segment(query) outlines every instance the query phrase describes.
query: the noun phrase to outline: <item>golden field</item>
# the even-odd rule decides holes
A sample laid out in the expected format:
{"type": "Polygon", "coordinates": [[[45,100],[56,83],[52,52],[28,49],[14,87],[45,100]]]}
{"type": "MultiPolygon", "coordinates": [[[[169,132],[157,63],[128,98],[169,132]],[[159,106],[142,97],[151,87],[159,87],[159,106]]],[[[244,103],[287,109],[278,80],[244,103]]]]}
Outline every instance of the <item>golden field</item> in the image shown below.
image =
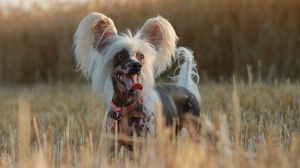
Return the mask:
{"type": "MultiPolygon", "coordinates": [[[[64,3],[60,1],[53,1],[47,10],[35,4],[28,11],[17,8],[6,9],[0,8],[0,161],[0,167],[26,167],[30,168],[63,167],[168,167],[172,168],[195,167],[255,167],[259,168],[270,167],[300,167],[300,13],[300,1],[296,0],[168,0],[161,1],[155,0],[124,1],[118,0],[107,1],[100,0],[78,3],[64,3]],[[191,48],[194,52],[201,78],[199,86],[203,101],[201,115],[203,136],[206,140],[207,146],[193,143],[185,131],[176,138],[170,139],[171,130],[158,127],[156,139],[133,137],[135,145],[143,145],[142,149],[133,153],[123,149],[113,162],[109,163],[106,152],[106,141],[114,141],[114,137],[107,136],[103,130],[103,125],[105,106],[102,102],[91,90],[90,84],[84,83],[75,68],[72,42],[74,33],[81,19],[87,14],[95,11],[100,12],[112,18],[119,31],[124,31],[128,28],[134,31],[149,18],[161,15],[170,21],[180,39],[179,45],[191,48]]],[[[165,76],[173,73],[171,69],[157,82],[166,81],[165,76]]]]}
{"type": "Polygon", "coordinates": [[[8,11],[0,8],[0,82],[21,82],[32,83],[40,81],[67,81],[79,78],[74,71],[74,64],[72,42],[73,35],[81,19],[90,12],[101,12],[113,19],[117,28],[121,32],[128,28],[134,31],[139,27],[149,18],[161,15],[170,21],[180,39],[179,45],[191,48],[195,53],[199,71],[203,79],[212,79],[217,81],[230,78],[234,74],[241,77],[247,77],[246,64],[252,65],[254,71],[261,71],[263,79],[271,81],[277,78],[282,79],[290,78],[292,80],[300,78],[300,4],[300,0],[185,0],[166,0],[162,1],[154,0],[141,0],[137,1],[131,0],[114,0],[108,1],[101,0],[97,1],[89,1],[85,3],[66,3],[54,0],[46,11],[38,5],[33,6],[28,10],[22,10],[18,8],[13,8],[8,11]]]}
{"type": "Polygon", "coordinates": [[[49,85],[43,84],[37,84],[30,86],[1,86],[0,98],[1,124],[0,167],[136,167],[168,167],[172,168],[193,167],[299,167],[300,163],[300,90],[299,83],[292,84],[286,81],[269,85],[261,83],[251,83],[237,82],[236,87],[231,84],[219,84],[209,83],[203,84],[200,88],[203,100],[202,113],[202,132],[207,144],[206,148],[191,141],[184,132],[175,140],[170,140],[169,136],[170,130],[162,129],[158,130],[158,135],[156,139],[147,138],[135,139],[135,143],[142,143],[143,148],[139,152],[131,153],[124,149],[114,162],[109,165],[106,153],[106,141],[113,141],[113,139],[102,132],[102,125],[104,117],[104,107],[99,98],[91,92],[90,86],[86,84],[78,84],[74,83],[49,85]]]}

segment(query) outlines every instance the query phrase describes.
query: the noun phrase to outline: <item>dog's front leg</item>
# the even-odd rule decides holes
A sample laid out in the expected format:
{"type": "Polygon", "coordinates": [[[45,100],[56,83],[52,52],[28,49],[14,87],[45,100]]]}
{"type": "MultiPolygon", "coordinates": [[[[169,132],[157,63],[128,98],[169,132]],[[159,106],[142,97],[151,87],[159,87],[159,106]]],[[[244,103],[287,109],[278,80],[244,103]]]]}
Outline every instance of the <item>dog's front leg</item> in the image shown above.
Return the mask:
{"type": "Polygon", "coordinates": [[[121,145],[120,144],[118,140],[116,145],[116,143],[115,140],[112,140],[108,142],[107,151],[109,162],[112,162],[114,160],[118,160],[118,157],[121,145]]]}
{"type": "Polygon", "coordinates": [[[108,117],[106,125],[106,131],[108,139],[107,144],[107,152],[108,158],[110,162],[114,159],[117,160],[118,154],[120,150],[121,145],[120,143],[118,134],[119,130],[118,125],[118,121],[115,120],[109,117],[108,117]]]}

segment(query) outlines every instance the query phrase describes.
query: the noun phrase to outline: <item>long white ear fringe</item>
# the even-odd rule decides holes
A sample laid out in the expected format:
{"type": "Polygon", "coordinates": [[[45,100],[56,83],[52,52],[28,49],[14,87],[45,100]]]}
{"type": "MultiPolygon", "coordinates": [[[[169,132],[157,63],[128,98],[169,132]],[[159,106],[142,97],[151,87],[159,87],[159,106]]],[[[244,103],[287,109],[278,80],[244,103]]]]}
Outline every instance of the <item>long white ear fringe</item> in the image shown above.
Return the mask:
{"type": "Polygon", "coordinates": [[[155,59],[154,66],[154,71],[155,77],[159,76],[162,73],[170,66],[172,62],[172,58],[175,54],[176,48],[176,44],[178,40],[178,38],[175,32],[175,31],[171,25],[167,20],[160,16],[155,17],[157,18],[152,18],[147,20],[140,30],[141,36],[141,38],[143,38],[147,40],[155,49],[157,53],[157,58],[155,59]]]}
{"type": "Polygon", "coordinates": [[[101,56],[97,54],[93,54],[93,52],[98,52],[94,47],[96,38],[95,33],[95,28],[98,22],[102,20],[104,20],[106,27],[102,32],[104,35],[106,31],[109,31],[113,33],[113,34],[117,34],[117,31],[112,20],[104,15],[99,13],[94,12],[89,14],[81,20],[77,30],[76,31],[74,36],[75,56],[77,64],[77,70],[80,70],[86,79],[90,79],[92,74],[95,67],[96,60],[95,56],[101,56]]]}

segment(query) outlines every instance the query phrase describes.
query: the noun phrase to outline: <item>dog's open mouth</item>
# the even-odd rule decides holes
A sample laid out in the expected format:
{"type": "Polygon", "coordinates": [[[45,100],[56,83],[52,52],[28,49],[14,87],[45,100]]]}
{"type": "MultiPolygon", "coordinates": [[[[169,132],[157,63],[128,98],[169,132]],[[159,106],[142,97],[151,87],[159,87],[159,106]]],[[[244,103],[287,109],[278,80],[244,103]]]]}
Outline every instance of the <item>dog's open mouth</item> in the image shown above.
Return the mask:
{"type": "Polygon", "coordinates": [[[139,76],[138,74],[134,74],[130,75],[120,72],[117,72],[116,75],[117,78],[119,83],[121,83],[127,90],[128,91],[132,91],[136,89],[142,90],[143,88],[142,84],[139,83],[139,76]]]}

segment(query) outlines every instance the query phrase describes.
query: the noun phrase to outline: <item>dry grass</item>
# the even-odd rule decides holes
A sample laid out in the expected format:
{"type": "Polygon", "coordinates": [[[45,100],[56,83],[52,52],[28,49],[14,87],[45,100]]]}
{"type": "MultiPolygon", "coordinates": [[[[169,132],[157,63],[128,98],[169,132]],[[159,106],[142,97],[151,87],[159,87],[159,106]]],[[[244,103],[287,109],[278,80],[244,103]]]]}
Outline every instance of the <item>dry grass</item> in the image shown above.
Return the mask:
{"type": "MultiPolygon", "coordinates": [[[[299,83],[284,82],[269,85],[260,83],[247,84],[238,81],[235,88],[232,84],[220,84],[208,83],[201,86],[203,101],[203,113],[206,117],[203,121],[203,133],[208,145],[207,149],[190,141],[189,137],[184,134],[179,137],[177,142],[168,138],[168,130],[160,130],[158,138],[135,139],[136,145],[143,143],[143,148],[141,153],[132,154],[125,149],[116,161],[112,163],[112,167],[252,167],[297,167],[300,163],[300,141],[299,137],[300,131],[300,90],[299,83]]],[[[112,139],[101,133],[103,114],[103,106],[98,98],[90,92],[90,85],[78,84],[59,84],[51,85],[38,84],[31,86],[0,86],[0,109],[1,113],[0,124],[1,137],[0,146],[0,167],[109,167],[105,151],[106,141],[112,139]]]]}
{"type": "Polygon", "coordinates": [[[134,30],[143,24],[147,18],[153,17],[159,14],[170,20],[180,38],[180,44],[194,50],[202,78],[227,79],[234,75],[247,78],[246,64],[252,65],[254,71],[260,71],[263,78],[271,81],[275,78],[283,79],[287,78],[294,79],[299,79],[300,55],[299,47],[300,43],[300,0],[294,0],[188,0],[184,1],[178,0],[151,1],[145,0],[136,1],[132,0],[123,1],[116,0],[114,1],[91,1],[80,4],[60,4],[57,0],[53,2],[47,12],[37,5],[26,11],[19,9],[11,9],[8,15],[0,8],[0,82],[25,82],[48,81],[68,81],[78,77],[74,72],[74,62],[72,48],[72,37],[79,22],[87,13],[97,11],[105,14],[114,20],[119,31],[124,31],[126,27],[134,30]]]}

